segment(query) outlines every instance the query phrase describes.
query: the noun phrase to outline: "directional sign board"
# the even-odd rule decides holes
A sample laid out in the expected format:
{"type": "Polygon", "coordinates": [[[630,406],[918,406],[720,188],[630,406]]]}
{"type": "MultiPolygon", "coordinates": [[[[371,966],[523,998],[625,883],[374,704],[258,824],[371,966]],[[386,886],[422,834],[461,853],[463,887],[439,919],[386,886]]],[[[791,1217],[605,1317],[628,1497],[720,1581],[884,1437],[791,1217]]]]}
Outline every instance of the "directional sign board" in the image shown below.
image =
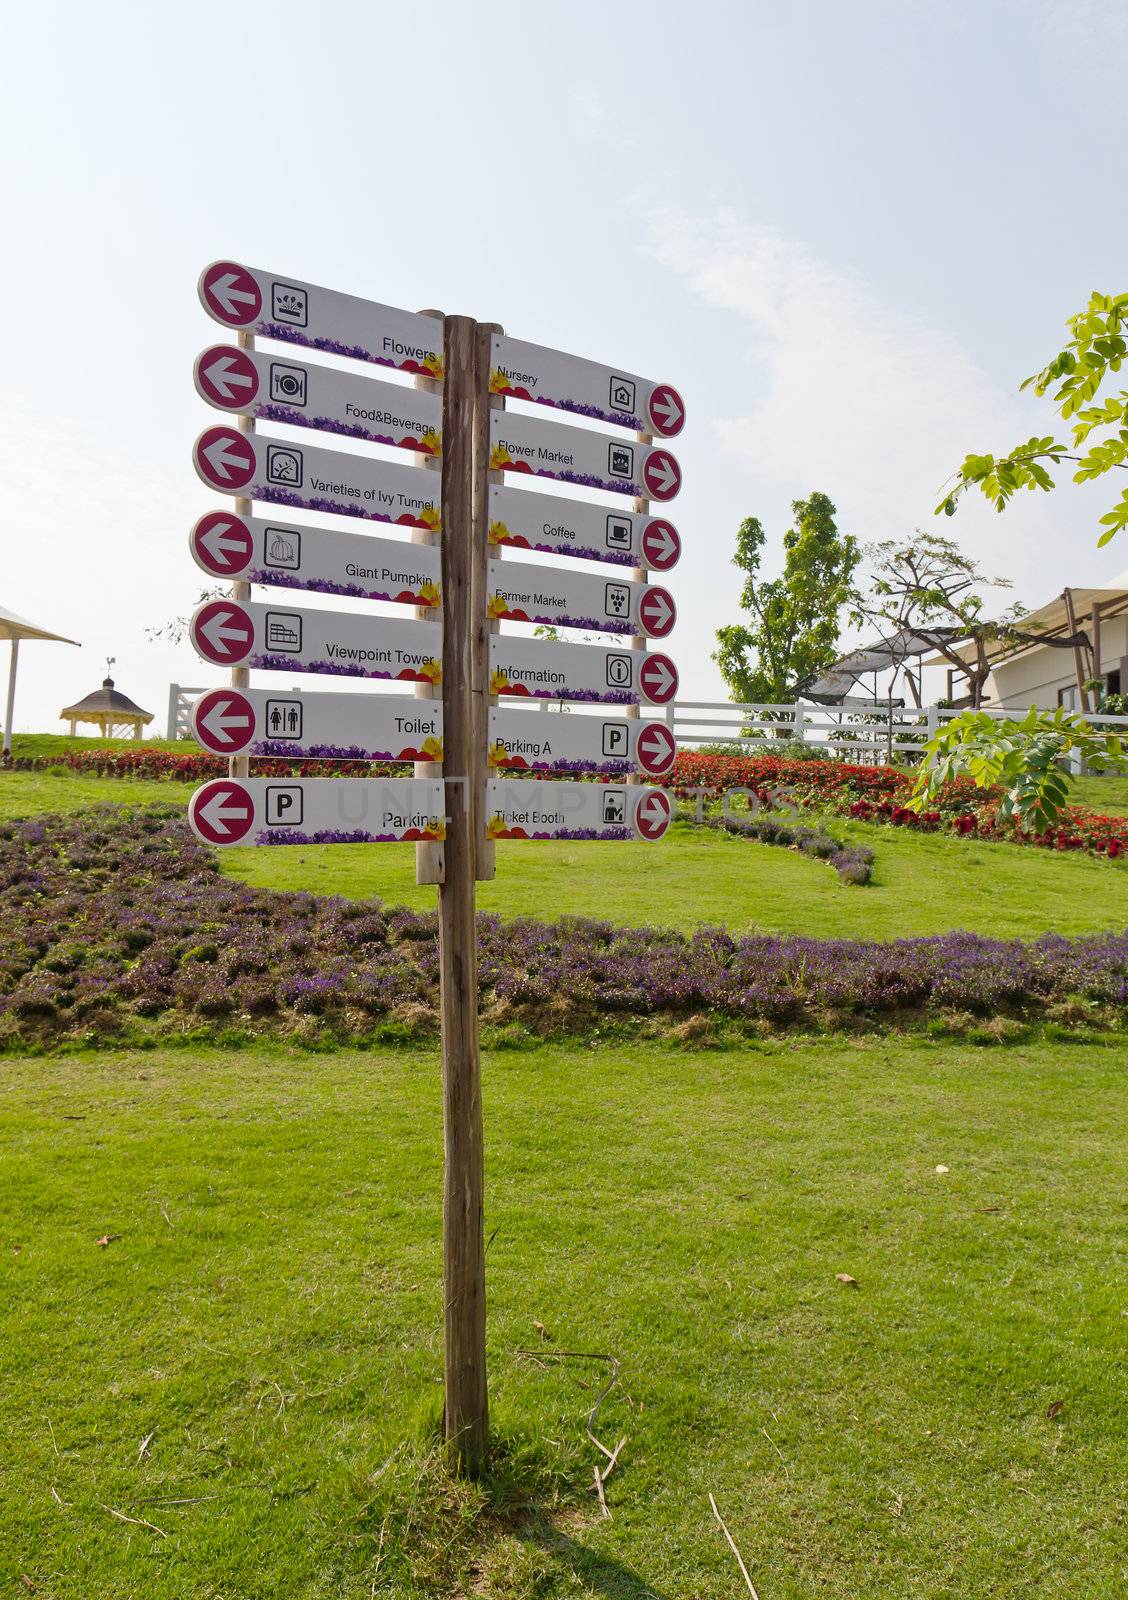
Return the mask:
{"type": "Polygon", "coordinates": [[[494,778],[487,783],[486,810],[488,836],[495,839],[555,839],[656,840],[666,831],[671,815],[671,803],[663,790],[623,785],[534,780],[516,781],[494,778]]]}
{"type": "Polygon", "coordinates": [[[218,261],[205,268],[197,284],[201,303],[214,320],[230,328],[248,330],[274,339],[311,347],[433,378],[443,377],[443,321],[423,316],[230,261],[218,261]]]}
{"type": "Polygon", "coordinates": [[[518,694],[532,697],[623,704],[665,704],[676,695],[678,672],[667,656],[638,650],[494,635],[489,640],[490,693],[497,695],[518,694]]]}
{"type": "Polygon", "coordinates": [[[664,778],[673,766],[677,748],[672,734],[663,722],[651,722],[614,715],[562,714],[495,706],[489,712],[489,765],[493,770],[566,771],[620,775],[640,770],[653,777],[664,778]]]}
{"type": "Polygon", "coordinates": [[[635,441],[594,430],[559,424],[547,419],[493,409],[490,418],[490,469],[507,472],[530,474],[639,497],[668,501],[676,495],[681,485],[681,468],[668,448],[644,446],[635,441]]]}
{"type": "Polygon", "coordinates": [[[190,550],[198,566],[213,577],[437,608],[440,602],[440,549],[323,527],[278,522],[216,510],[201,517],[190,532],[190,550]]]}
{"type": "Polygon", "coordinates": [[[195,791],[189,801],[189,822],[197,837],[212,845],[434,841],[444,837],[444,793],[441,779],[214,779],[195,791]]]}
{"type": "Polygon", "coordinates": [[[679,433],[684,423],[684,404],[678,391],[668,384],[649,381],[626,371],[502,335],[492,336],[490,391],[604,420],[635,431],[652,432],[669,438],[679,433]]]}
{"type": "Polygon", "coordinates": [[[202,481],[221,492],[294,507],[366,518],[437,531],[441,525],[439,475],[353,453],[334,451],[237,431],[232,424],[205,429],[193,446],[193,463],[202,481]]]}
{"type": "Polygon", "coordinates": [[[489,486],[489,540],[492,545],[531,549],[616,565],[647,566],[664,572],[673,567],[681,555],[681,539],[675,527],[667,520],[591,502],[501,485],[489,486]]]}
{"type": "Polygon", "coordinates": [[[433,684],[440,682],[441,626],[436,622],[398,619],[254,602],[211,600],[197,608],[189,623],[189,635],[196,652],[204,659],[219,666],[245,666],[290,672],[314,672],[383,679],[389,678],[433,684]]]}
{"type": "Polygon", "coordinates": [[[586,572],[493,559],[488,563],[487,602],[490,619],[506,619],[618,633],[645,633],[648,637],[663,638],[673,629],[677,610],[672,597],[665,588],[586,572]]]}
{"type": "Polygon", "coordinates": [[[224,756],[245,753],[256,755],[399,761],[442,761],[442,702],[395,695],[224,688],[206,691],[192,706],[191,719],[196,740],[207,749],[224,756]]]}
{"type": "Polygon", "coordinates": [[[264,420],[321,430],[433,455],[440,453],[442,397],[435,393],[391,383],[315,363],[217,345],[206,350],[195,360],[194,383],[201,398],[219,409],[264,420]]]}

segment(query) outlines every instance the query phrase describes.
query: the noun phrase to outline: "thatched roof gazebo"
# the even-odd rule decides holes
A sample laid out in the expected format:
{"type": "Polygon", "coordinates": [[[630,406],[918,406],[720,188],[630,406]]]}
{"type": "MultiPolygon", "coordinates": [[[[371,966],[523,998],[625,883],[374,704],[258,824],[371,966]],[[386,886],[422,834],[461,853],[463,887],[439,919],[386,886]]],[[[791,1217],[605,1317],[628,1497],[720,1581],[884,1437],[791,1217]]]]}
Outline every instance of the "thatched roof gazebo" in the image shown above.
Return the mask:
{"type": "Polygon", "coordinates": [[[114,658],[107,660],[108,673],[100,689],[96,690],[74,705],[60,711],[60,717],[68,722],[70,735],[75,736],[77,723],[95,723],[104,737],[115,737],[115,729],[130,730],[135,739],[142,738],[142,729],[153,721],[153,714],[144,710],[115,688],[114,681],[109,674],[114,658]]]}

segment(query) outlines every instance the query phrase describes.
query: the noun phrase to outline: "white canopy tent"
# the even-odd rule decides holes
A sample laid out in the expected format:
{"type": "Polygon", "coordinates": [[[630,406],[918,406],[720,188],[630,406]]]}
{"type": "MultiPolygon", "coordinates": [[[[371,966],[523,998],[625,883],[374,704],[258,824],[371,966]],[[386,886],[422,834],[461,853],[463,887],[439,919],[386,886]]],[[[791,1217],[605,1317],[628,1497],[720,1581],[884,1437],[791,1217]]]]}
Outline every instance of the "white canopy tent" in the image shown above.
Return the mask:
{"type": "Polygon", "coordinates": [[[78,642],[44,629],[0,607],[0,639],[10,639],[11,649],[3,738],[2,753],[5,760],[10,759],[19,643],[24,639],[53,641],[77,645],[78,642]]]}

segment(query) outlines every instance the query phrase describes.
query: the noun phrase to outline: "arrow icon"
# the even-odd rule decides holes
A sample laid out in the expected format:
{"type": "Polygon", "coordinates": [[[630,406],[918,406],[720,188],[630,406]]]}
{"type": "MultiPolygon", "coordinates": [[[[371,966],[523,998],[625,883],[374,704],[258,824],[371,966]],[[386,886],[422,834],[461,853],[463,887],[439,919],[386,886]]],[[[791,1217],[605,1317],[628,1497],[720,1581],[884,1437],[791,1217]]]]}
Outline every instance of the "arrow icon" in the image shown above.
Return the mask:
{"type": "Polygon", "coordinates": [[[247,543],[245,539],[224,537],[243,525],[230,522],[220,522],[200,531],[198,538],[199,542],[217,565],[222,567],[233,566],[238,563],[224,561],[225,554],[242,558],[247,552],[247,543]]]}
{"type": "Polygon", "coordinates": [[[239,279],[235,273],[227,272],[211,282],[208,286],[209,293],[229,317],[238,317],[242,305],[256,306],[258,298],[257,294],[237,288],[239,279]]]}
{"type": "Polygon", "coordinates": [[[248,475],[254,469],[254,457],[249,448],[234,436],[218,431],[210,441],[201,445],[200,452],[211,470],[212,477],[224,483],[232,482],[237,474],[248,475]]]}
{"type": "Polygon", "coordinates": [[[680,472],[673,457],[664,453],[657,453],[648,457],[644,471],[644,477],[655,498],[664,499],[672,498],[680,485],[680,472]]]}
{"type": "Polygon", "coordinates": [[[650,409],[665,425],[664,432],[675,433],[681,425],[684,413],[673,390],[659,390],[652,396],[650,409]]]}
{"type": "Polygon", "coordinates": [[[237,388],[248,388],[253,391],[258,385],[254,374],[239,369],[240,357],[227,353],[220,355],[207,366],[201,369],[201,375],[223,400],[229,401],[237,398],[237,388]]]}
{"type": "Polygon", "coordinates": [[[222,836],[229,836],[236,831],[229,823],[228,819],[238,822],[246,822],[252,814],[246,805],[224,803],[231,799],[231,791],[221,789],[197,808],[197,816],[214,831],[222,836]]]}
{"type": "Polygon", "coordinates": [[[647,698],[656,703],[664,703],[676,690],[678,681],[676,672],[665,656],[653,655],[647,658],[640,671],[640,680],[642,688],[647,698]]]}
{"type": "Polygon", "coordinates": [[[660,637],[670,630],[675,616],[674,608],[662,589],[654,589],[646,595],[640,607],[640,615],[645,627],[654,636],[660,637]]]}
{"type": "Polygon", "coordinates": [[[638,743],[638,754],[644,770],[653,775],[658,775],[666,771],[672,763],[676,754],[676,744],[668,729],[661,725],[647,727],[640,736],[638,743]]]}
{"type": "Polygon", "coordinates": [[[201,615],[197,624],[197,630],[218,660],[225,661],[236,655],[241,648],[248,648],[253,638],[253,627],[243,612],[217,607],[208,614],[201,615]]]}
{"type": "Polygon", "coordinates": [[[675,564],[680,553],[680,538],[671,525],[665,522],[657,521],[647,525],[642,538],[642,552],[645,563],[660,570],[665,570],[675,564]]]}
{"type": "Polygon", "coordinates": [[[659,791],[646,794],[639,802],[635,814],[636,829],[648,840],[659,838],[665,831],[669,823],[670,811],[669,801],[663,792],[659,791]]]}
{"type": "Polygon", "coordinates": [[[227,731],[233,728],[238,729],[248,729],[251,724],[251,718],[245,714],[230,714],[231,708],[237,703],[228,699],[218,699],[199,719],[199,725],[210,734],[215,741],[221,744],[229,745],[239,742],[227,731]]]}

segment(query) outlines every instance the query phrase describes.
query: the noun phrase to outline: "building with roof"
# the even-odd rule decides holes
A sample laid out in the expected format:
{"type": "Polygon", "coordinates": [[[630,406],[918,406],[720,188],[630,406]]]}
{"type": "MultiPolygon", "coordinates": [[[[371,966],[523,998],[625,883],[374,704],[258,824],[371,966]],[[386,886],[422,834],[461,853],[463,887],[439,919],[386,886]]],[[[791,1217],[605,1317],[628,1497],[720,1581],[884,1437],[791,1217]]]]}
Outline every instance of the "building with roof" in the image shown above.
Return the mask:
{"type": "Polygon", "coordinates": [[[153,714],[143,709],[116,688],[109,670],[113,664],[112,656],[107,662],[107,676],[100,687],[82,700],[60,712],[60,717],[68,722],[70,735],[75,735],[78,723],[93,723],[104,737],[125,736],[131,732],[135,739],[141,739],[143,728],[153,721],[153,714]]]}
{"type": "MultiPolygon", "coordinates": [[[[1128,570],[1100,588],[1068,588],[1019,620],[1021,632],[1040,636],[1034,642],[996,641],[987,645],[991,668],[983,701],[985,707],[1052,710],[1060,706],[1074,711],[1095,711],[1108,694],[1128,694],[1128,570]]],[[[948,659],[934,654],[923,665],[949,668],[949,699],[958,700],[960,692],[948,659]]],[[[973,642],[956,646],[954,651],[970,664],[976,659],[973,642]]]]}

